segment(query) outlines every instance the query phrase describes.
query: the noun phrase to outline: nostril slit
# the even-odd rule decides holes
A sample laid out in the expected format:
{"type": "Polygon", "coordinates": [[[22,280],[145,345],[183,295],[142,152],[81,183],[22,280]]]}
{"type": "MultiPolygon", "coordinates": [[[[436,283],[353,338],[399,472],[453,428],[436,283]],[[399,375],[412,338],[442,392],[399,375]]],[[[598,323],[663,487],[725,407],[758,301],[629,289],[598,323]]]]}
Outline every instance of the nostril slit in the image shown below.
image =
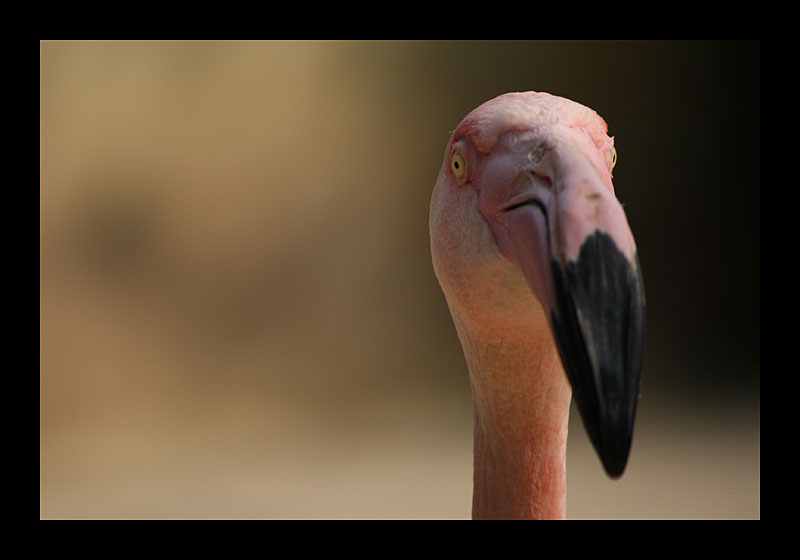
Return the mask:
{"type": "Polygon", "coordinates": [[[520,207],[528,205],[532,205],[538,207],[542,212],[546,214],[545,208],[541,201],[534,199],[527,199],[516,203],[509,206],[504,209],[505,212],[511,211],[520,207]]]}
{"type": "Polygon", "coordinates": [[[514,204],[509,206],[510,207],[505,208],[505,211],[510,211],[525,205],[532,204],[534,203],[534,200],[530,199],[532,200],[525,200],[514,204]]]}

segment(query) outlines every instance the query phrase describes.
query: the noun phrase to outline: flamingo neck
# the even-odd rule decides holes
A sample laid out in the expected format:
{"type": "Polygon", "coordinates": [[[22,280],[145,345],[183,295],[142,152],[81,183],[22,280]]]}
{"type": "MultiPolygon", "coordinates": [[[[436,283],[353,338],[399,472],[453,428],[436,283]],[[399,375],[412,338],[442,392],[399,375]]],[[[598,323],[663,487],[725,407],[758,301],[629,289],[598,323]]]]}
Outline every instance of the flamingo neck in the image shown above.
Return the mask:
{"type": "Polygon", "coordinates": [[[566,514],[566,447],[571,390],[549,331],[544,329],[507,336],[492,336],[486,333],[476,336],[459,329],[470,372],[474,411],[474,466],[473,519],[563,519],[566,514]]]}

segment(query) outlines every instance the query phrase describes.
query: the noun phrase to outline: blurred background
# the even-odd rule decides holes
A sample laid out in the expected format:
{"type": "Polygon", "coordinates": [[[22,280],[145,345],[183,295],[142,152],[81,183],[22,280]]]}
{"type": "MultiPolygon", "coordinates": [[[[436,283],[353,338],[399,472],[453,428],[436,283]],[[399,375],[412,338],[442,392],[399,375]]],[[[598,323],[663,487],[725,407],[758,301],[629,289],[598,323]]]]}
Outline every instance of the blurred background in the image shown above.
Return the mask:
{"type": "Polygon", "coordinates": [[[427,208],[451,130],[478,104],[507,91],[543,90],[584,103],[605,118],[619,150],[614,184],[637,240],[647,296],[647,329],[642,398],[630,462],[622,480],[608,481],[573,410],[568,452],[568,518],[760,518],[760,42],[356,42],[45,42],[40,43],[40,518],[469,518],[471,506],[472,414],[466,367],[448,309],[431,267],[427,208]]]}

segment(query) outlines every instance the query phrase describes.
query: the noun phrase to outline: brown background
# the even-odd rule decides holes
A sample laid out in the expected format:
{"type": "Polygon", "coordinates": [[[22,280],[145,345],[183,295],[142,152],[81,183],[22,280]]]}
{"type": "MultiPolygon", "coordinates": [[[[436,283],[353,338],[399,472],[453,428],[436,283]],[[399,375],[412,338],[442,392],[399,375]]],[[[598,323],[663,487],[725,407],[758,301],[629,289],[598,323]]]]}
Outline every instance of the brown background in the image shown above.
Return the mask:
{"type": "Polygon", "coordinates": [[[540,90],[572,98],[597,110],[607,121],[619,152],[614,182],[638,242],[647,296],[647,345],[639,421],[627,473],[619,482],[607,480],[574,414],[568,454],[568,517],[760,518],[760,46],[759,42],[45,42],[40,46],[40,517],[54,518],[468,518],[471,498],[471,407],[464,360],[430,263],[427,226],[429,198],[450,132],[474,106],[505,91],[540,90]]]}

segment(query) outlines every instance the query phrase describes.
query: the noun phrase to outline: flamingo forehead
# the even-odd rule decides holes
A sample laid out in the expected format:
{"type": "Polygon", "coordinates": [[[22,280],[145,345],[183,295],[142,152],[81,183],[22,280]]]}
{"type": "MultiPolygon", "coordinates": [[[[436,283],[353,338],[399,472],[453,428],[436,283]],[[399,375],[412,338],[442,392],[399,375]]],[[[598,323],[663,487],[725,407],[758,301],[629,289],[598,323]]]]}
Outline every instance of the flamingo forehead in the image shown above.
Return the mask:
{"type": "Polygon", "coordinates": [[[601,147],[608,143],[607,126],[604,120],[593,110],[568,99],[541,92],[506,93],[486,102],[469,113],[460,123],[453,135],[453,142],[467,136],[482,153],[490,153],[498,139],[508,132],[527,130],[542,126],[558,124],[586,129],[597,147],[601,147]]]}

